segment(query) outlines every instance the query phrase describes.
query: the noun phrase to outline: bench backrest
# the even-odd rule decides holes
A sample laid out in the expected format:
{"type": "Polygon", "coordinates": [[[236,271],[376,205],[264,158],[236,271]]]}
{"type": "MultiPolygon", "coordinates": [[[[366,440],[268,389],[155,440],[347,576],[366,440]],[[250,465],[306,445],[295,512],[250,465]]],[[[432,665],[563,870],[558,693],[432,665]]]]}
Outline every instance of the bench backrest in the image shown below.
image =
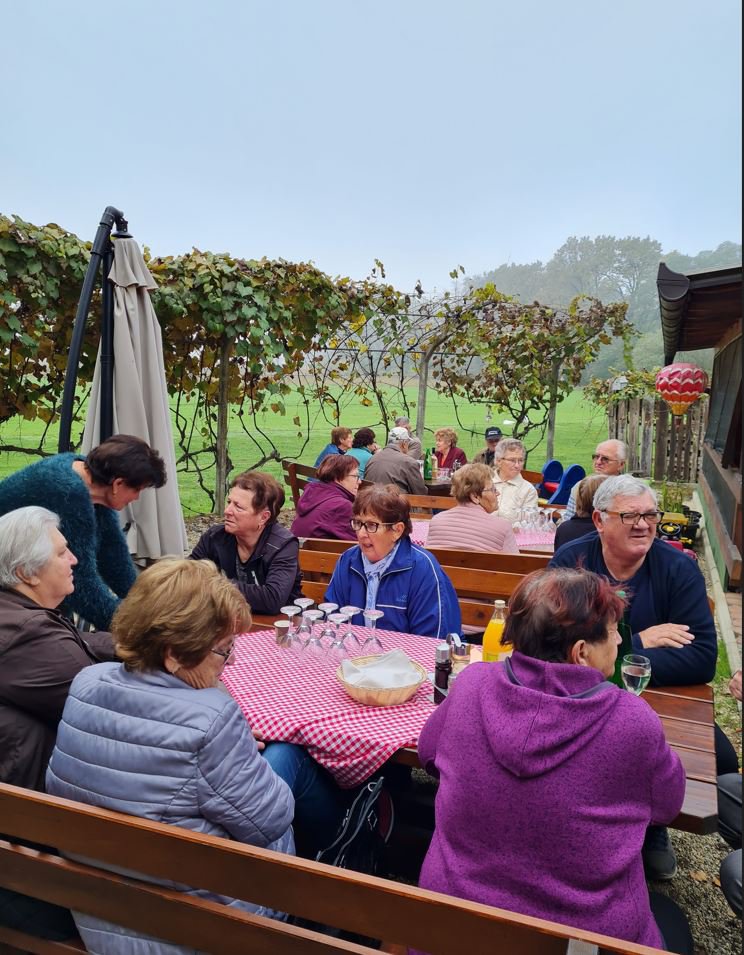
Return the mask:
{"type": "MultiPolygon", "coordinates": [[[[242,898],[345,930],[442,955],[459,950],[466,938],[468,952],[477,955],[501,951],[522,955],[566,955],[572,938],[582,945],[582,952],[595,952],[594,945],[628,955],[660,955],[656,949],[624,943],[587,932],[361,874],[134,817],[0,784],[0,815],[3,831],[10,837],[32,841],[154,878],[194,885],[226,896],[242,898]]],[[[373,949],[225,906],[5,841],[0,838],[0,885],[215,955],[236,955],[249,952],[261,955],[319,955],[342,952],[372,955],[373,949]]],[[[46,942],[30,950],[53,953],[71,950],[60,943],[46,942]]],[[[19,936],[0,927],[0,942],[19,936]]]]}
{"type": "Polygon", "coordinates": [[[432,547],[427,549],[436,557],[442,566],[460,567],[513,573],[526,574],[546,567],[552,555],[548,554],[535,555],[491,553],[432,547]]]}
{"type": "Polygon", "coordinates": [[[309,479],[315,477],[317,472],[316,468],[311,466],[283,459],[282,464],[285,482],[290,489],[293,501],[293,506],[296,508],[303,489],[307,484],[309,479]]]}
{"type": "Polygon", "coordinates": [[[426,520],[432,518],[434,510],[445,510],[456,506],[456,501],[453,497],[430,495],[409,495],[404,495],[408,501],[411,509],[411,518],[419,520],[426,520]]]}

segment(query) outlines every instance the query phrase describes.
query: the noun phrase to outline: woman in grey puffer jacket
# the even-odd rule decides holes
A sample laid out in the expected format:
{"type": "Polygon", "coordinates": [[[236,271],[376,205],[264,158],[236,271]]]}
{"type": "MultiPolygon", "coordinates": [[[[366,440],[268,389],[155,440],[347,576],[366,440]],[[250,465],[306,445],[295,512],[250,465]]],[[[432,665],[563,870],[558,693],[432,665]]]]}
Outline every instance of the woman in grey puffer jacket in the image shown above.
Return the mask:
{"type": "MultiPolygon", "coordinates": [[[[289,788],[259,754],[249,726],[234,700],[219,687],[220,674],[231,657],[234,635],[250,626],[250,612],[240,592],[208,561],[163,560],[143,573],[115,614],[112,629],[122,664],[106,663],[89,667],[73,680],[47,774],[47,789],[51,794],[283,852],[294,853],[292,822],[295,804],[289,788]]],[[[75,920],[88,952],[104,955],[174,955],[192,950],[146,936],[76,911],[75,920]]],[[[189,893],[262,915],[283,918],[281,914],[253,904],[187,888],[189,893]]]]}

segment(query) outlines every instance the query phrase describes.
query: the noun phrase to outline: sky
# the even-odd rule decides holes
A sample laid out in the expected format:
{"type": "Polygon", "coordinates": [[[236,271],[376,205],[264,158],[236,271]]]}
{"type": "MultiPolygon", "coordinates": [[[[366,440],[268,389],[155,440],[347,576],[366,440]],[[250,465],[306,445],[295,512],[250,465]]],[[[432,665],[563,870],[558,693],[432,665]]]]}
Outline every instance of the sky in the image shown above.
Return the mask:
{"type": "Polygon", "coordinates": [[[0,212],[40,224],[55,222],[84,239],[92,239],[107,204],[125,211],[133,235],[157,255],[180,254],[194,247],[244,257],[311,261],[332,276],[366,277],[378,258],[394,286],[409,291],[419,279],[427,291],[449,287],[448,272],[461,264],[471,276],[508,262],[547,261],[570,235],[651,236],[665,249],[692,254],[741,238],[741,0],[626,0],[612,4],[588,0],[449,0],[232,0],[130,0],[115,5],[53,0],[0,0],[3,81],[0,85],[0,212]]]}

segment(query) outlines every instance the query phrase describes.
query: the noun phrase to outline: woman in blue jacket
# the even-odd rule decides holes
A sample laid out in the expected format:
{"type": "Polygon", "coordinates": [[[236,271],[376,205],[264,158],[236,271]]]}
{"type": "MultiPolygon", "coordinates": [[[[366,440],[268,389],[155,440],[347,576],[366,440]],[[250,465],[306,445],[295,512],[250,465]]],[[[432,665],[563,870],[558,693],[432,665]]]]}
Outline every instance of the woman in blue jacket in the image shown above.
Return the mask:
{"type": "MultiPolygon", "coordinates": [[[[231,660],[235,635],[250,625],[250,611],[238,589],[209,561],[166,560],[142,573],[114,616],[113,631],[121,663],[105,663],[86,667],[72,683],[47,773],[48,793],[285,853],[294,853],[292,821],[295,807],[292,791],[260,754],[250,728],[236,702],[218,686],[223,668],[231,660]]],[[[72,912],[87,950],[102,955],[125,955],[182,953],[188,950],[115,925],[81,912],[72,912]]],[[[276,912],[252,903],[218,896],[192,887],[187,893],[262,915],[277,918],[276,912]]]]}
{"type": "MultiPolygon", "coordinates": [[[[412,528],[408,501],[395,485],[377,485],[359,491],[355,499],[351,524],[359,544],[342,554],[337,563],[325,599],[340,606],[349,605],[365,610],[376,609],[383,612],[379,627],[388,630],[441,638],[454,631],[460,632],[461,622],[460,609],[454,589],[434,555],[410,542],[412,528]]],[[[353,618],[354,623],[363,624],[363,617],[361,613],[353,618]]]]}

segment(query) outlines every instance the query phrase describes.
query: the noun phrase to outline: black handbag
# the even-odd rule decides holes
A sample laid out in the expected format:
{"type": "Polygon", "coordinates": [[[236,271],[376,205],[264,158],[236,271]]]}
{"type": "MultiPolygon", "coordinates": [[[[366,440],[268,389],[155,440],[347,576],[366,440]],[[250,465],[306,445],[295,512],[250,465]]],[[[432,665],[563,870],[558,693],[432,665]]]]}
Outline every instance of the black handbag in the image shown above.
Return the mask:
{"type": "Polygon", "coordinates": [[[393,803],[388,792],[382,787],[385,780],[381,777],[364,785],[347,811],[335,839],[328,847],[317,854],[316,861],[372,875],[377,874],[383,861],[385,846],[392,832],[394,821],[393,803]]]}

